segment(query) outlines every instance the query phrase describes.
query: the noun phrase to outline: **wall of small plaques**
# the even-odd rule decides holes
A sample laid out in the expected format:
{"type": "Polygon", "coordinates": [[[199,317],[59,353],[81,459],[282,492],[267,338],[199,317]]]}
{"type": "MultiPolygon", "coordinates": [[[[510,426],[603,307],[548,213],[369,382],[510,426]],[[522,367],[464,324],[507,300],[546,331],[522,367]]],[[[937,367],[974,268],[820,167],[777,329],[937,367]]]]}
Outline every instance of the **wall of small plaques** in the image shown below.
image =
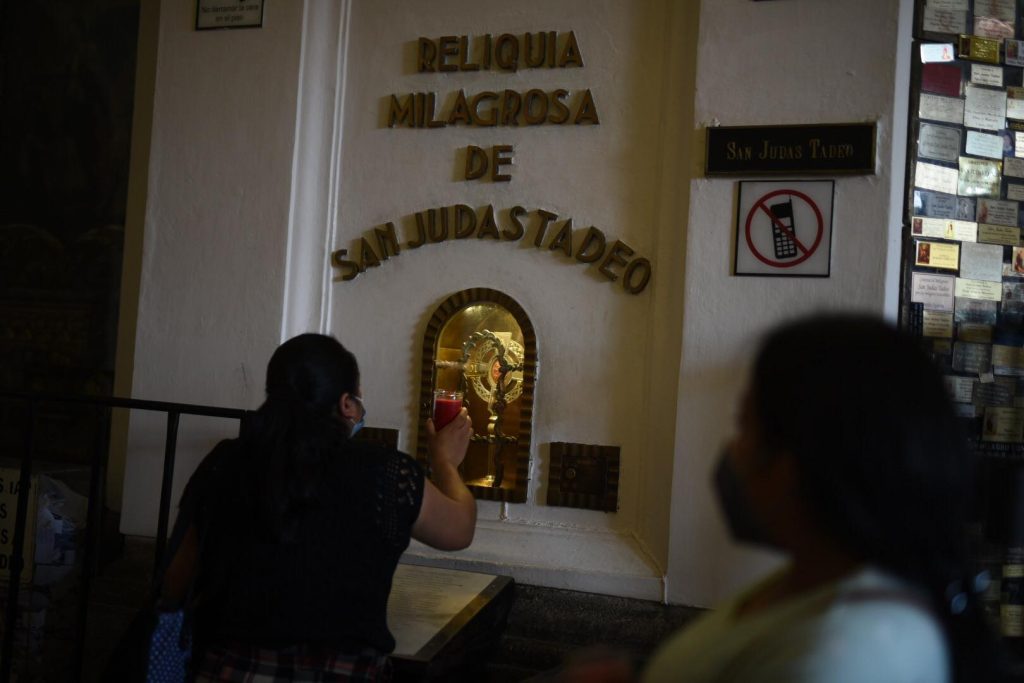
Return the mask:
{"type": "Polygon", "coordinates": [[[945,372],[946,385],[976,455],[981,459],[976,536],[978,558],[998,580],[1005,569],[1007,579],[993,582],[985,600],[993,620],[1007,637],[1024,637],[1024,592],[1010,589],[1018,569],[1007,569],[1006,561],[1024,546],[1024,516],[1018,510],[1024,487],[1017,484],[1024,472],[1024,250],[1021,240],[1024,164],[1024,28],[1018,0],[918,0],[916,4],[910,108],[901,312],[903,325],[918,335],[945,372]]]}

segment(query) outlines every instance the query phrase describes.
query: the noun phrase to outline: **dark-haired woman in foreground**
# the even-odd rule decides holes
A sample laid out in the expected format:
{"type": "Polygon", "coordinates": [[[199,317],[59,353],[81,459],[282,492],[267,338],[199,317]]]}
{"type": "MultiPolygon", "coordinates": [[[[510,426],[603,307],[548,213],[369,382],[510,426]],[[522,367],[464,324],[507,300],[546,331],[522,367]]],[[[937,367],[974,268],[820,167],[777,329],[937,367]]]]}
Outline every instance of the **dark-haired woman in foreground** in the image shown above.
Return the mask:
{"type": "Polygon", "coordinates": [[[428,421],[433,482],[426,478],[420,465],[403,453],[350,438],[361,428],[366,414],[356,360],[338,341],[325,335],[305,334],[286,341],[274,353],[267,367],[266,401],[244,426],[240,438],[220,443],[200,465],[183,494],[178,521],[188,529],[166,576],[163,595],[170,605],[182,603],[195,576],[197,664],[199,681],[288,681],[390,680],[388,657],[395,643],[386,623],[386,605],[397,561],[412,537],[439,549],[459,549],[468,546],[474,534],[476,506],[456,469],[464,457],[472,431],[466,411],[437,433],[428,421]]]}
{"type": "Polygon", "coordinates": [[[665,643],[652,659],[642,679],[647,683],[676,682],[934,683],[996,681],[1000,653],[980,610],[977,592],[981,588],[968,562],[964,530],[973,484],[973,462],[965,450],[939,374],[915,343],[878,319],[852,316],[828,316],[802,320],[775,331],[763,343],[739,415],[736,435],[723,452],[716,468],[715,487],[732,535],[738,541],[772,547],[788,555],[788,566],[732,599],[665,643]]]}

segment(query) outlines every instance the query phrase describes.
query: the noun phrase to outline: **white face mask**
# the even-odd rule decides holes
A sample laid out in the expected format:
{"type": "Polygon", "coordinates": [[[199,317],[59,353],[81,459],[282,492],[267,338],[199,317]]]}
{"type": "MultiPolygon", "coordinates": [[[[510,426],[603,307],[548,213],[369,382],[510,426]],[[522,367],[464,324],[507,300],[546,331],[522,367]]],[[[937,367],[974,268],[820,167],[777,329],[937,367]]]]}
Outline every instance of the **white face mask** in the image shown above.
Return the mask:
{"type": "Polygon", "coordinates": [[[362,410],[361,416],[359,420],[353,423],[349,436],[350,438],[355,436],[365,425],[365,418],[367,413],[363,399],[351,393],[350,397],[358,402],[362,410]]]}

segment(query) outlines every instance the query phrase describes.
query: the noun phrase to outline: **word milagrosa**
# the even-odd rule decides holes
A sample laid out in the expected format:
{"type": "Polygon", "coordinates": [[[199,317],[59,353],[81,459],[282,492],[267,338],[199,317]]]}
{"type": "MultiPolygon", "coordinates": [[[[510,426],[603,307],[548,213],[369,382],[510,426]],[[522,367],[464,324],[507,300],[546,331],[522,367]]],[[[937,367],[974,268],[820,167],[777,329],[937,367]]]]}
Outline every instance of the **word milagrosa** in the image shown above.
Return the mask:
{"type": "Polygon", "coordinates": [[[574,230],[572,217],[559,218],[558,214],[542,209],[529,210],[519,205],[497,214],[493,206],[488,205],[477,211],[465,203],[428,209],[417,213],[405,222],[411,237],[401,245],[395,223],[388,222],[360,239],[352,253],[347,249],[338,249],[331,254],[331,264],[342,272],[334,280],[350,281],[394,256],[398,256],[403,249],[417,249],[428,244],[465,239],[480,239],[501,242],[519,241],[531,234],[534,248],[563,255],[563,262],[593,264],[601,276],[612,282],[618,281],[626,292],[639,295],[649,284],[653,274],[651,260],[637,255],[633,249],[620,240],[609,241],[602,230],[592,226],[574,230]],[[500,224],[495,215],[501,215],[500,224]]]}
{"type": "Polygon", "coordinates": [[[390,96],[387,123],[388,127],[405,126],[416,128],[435,128],[458,125],[486,127],[551,124],[599,124],[599,116],[590,90],[586,89],[570,98],[569,90],[557,89],[547,92],[540,89],[531,89],[522,93],[514,90],[484,91],[468,96],[461,88],[451,100],[451,105],[442,105],[439,117],[436,92],[421,92],[390,96]]]}

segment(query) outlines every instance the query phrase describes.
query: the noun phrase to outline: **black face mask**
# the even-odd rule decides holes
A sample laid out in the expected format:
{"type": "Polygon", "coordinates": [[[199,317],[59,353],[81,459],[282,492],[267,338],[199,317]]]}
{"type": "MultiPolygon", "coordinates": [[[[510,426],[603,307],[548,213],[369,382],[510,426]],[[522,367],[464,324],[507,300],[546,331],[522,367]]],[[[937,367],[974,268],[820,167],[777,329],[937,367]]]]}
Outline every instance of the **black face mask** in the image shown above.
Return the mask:
{"type": "Polygon", "coordinates": [[[732,537],[739,542],[768,546],[773,545],[750,507],[743,484],[736,472],[726,452],[723,449],[714,472],[714,484],[719,504],[725,517],[732,537]]]}

